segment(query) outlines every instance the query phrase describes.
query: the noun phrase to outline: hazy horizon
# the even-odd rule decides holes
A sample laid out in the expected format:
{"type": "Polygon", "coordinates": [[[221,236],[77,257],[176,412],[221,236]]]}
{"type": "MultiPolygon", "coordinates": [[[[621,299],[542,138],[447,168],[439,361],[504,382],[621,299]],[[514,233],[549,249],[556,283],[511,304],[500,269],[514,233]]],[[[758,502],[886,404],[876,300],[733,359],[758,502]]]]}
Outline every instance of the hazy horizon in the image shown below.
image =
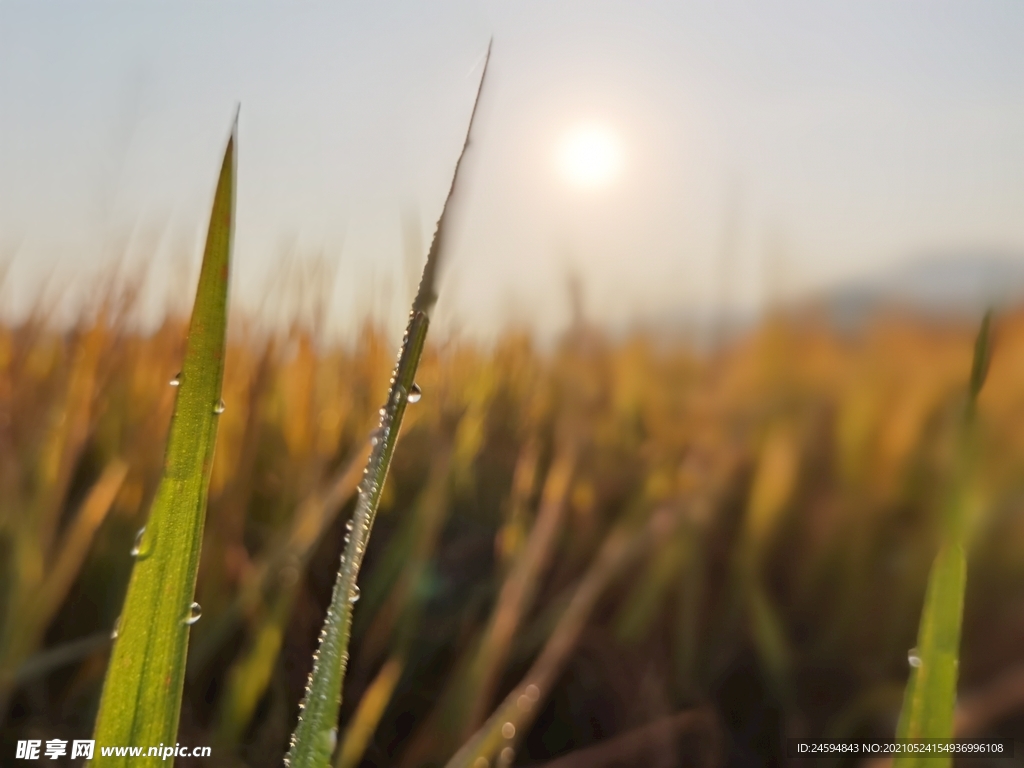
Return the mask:
{"type": "Polygon", "coordinates": [[[16,257],[2,305],[14,314],[47,274],[77,286],[89,285],[130,238],[129,262],[155,255],[154,284],[192,279],[217,165],[235,104],[241,102],[238,222],[233,300],[253,309],[280,279],[282,258],[323,260],[334,282],[331,323],[343,328],[368,311],[400,319],[411,282],[402,222],[418,218],[422,259],[461,143],[484,48],[492,35],[495,49],[466,177],[467,194],[443,280],[438,320],[484,336],[514,319],[547,334],[567,322],[566,276],[582,275],[589,314],[613,326],[674,313],[754,312],[767,301],[888,272],[924,252],[1024,252],[1024,7],[1013,3],[652,4],[606,3],[390,3],[363,7],[326,4],[122,5],[3,2],[0,13],[0,258],[16,257]],[[559,146],[581,126],[597,126],[614,138],[617,163],[603,185],[572,184],[559,170],[559,146]]]}

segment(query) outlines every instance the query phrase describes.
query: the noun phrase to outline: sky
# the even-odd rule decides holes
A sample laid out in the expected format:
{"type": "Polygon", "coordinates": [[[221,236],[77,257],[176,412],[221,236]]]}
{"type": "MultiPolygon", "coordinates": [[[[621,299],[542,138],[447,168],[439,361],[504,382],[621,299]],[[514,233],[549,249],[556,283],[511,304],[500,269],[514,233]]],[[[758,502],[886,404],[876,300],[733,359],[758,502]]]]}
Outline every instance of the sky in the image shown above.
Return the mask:
{"type": "Polygon", "coordinates": [[[567,323],[569,276],[582,281],[587,315],[612,327],[727,311],[755,312],[771,302],[801,296],[887,270],[928,252],[1024,252],[1024,4],[1017,2],[567,2],[180,2],[128,3],[0,0],[0,262],[12,263],[0,300],[4,315],[23,313],[43,284],[88,296],[116,259],[149,267],[152,314],[165,295],[188,296],[194,284],[217,170],[236,104],[240,104],[237,227],[232,299],[241,309],[268,314],[319,291],[328,299],[330,327],[350,333],[367,313],[400,324],[462,144],[486,45],[493,36],[493,56],[465,170],[466,202],[459,208],[441,286],[438,323],[483,338],[514,322],[550,334],[567,323]],[[570,137],[596,134],[607,139],[606,177],[596,181],[567,175],[565,153],[582,147],[570,137]]]}

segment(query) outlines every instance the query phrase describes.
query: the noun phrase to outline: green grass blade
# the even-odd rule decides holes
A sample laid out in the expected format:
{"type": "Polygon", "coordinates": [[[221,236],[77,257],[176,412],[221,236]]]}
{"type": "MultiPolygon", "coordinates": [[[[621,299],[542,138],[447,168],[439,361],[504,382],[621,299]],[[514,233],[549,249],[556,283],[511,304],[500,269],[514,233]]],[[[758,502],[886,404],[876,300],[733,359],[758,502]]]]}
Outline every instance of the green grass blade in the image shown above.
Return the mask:
{"type": "MultiPolygon", "coordinates": [[[[137,557],[132,573],[103,690],[94,737],[100,745],[151,745],[175,743],[183,686],[190,621],[217,430],[225,353],[229,270],[234,225],[237,117],[228,141],[213,202],[205,250],[166,451],[164,470],[144,533],[137,546],[137,557]]],[[[132,766],[160,762],[159,758],[132,758],[132,766]]],[[[128,764],[129,758],[105,758],[105,765],[128,764]]]]}
{"type": "Polygon", "coordinates": [[[410,394],[416,392],[415,375],[424,346],[432,310],[437,300],[437,275],[445,246],[446,222],[457,187],[460,167],[470,140],[473,123],[483,86],[490,54],[489,46],[462,150],[456,164],[451,184],[426,261],[385,406],[381,408],[376,440],[359,488],[359,497],[324,623],[297,725],[285,763],[293,768],[327,768],[337,741],[337,721],[347,660],[353,605],[358,598],[357,578],[410,394]]]}
{"type": "MultiPolygon", "coordinates": [[[[917,645],[910,655],[911,671],[905,693],[897,734],[898,738],[949,738],[953,736],[953,720],[956,698],[960,639],[967,570],[966,558],[968,521],[966,492],[973,456],[973,426],[977,398],[985,381],[990,353],[990,314],[986,314],[976,340],[964,421],[960,438],[958,465],[954,469],[956,475],[944,514],[941,543],[930,572],[920,624],[917,645]]],[[[907,754],[894,760],[894,768],[914,768],[919,765],[937,768],[950,765],[951,758],[920,757],[907,754]]]]}

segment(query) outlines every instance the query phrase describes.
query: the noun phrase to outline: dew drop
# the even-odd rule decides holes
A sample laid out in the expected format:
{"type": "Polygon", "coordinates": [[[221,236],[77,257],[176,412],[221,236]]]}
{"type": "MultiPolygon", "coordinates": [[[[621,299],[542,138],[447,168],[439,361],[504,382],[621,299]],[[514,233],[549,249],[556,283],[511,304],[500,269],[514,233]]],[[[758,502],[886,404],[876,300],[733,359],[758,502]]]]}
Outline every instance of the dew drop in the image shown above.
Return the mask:
{"type": "Polygon", "coordinates": [[[510,747],[505,747],[502,751],[500,755],[500,762],[504,765],[511,765],[514,759],[515,755],[514,750],[510,747]]]}
{"type": "Polygon", "coordinates": [[[422,395],[422,391],[418,384],[414,383],[411,388],[408,395],[408,403],[416,403],[421,399],[422,395]]]}
{"type": "Polygon", "coordinates": [[[188,614],[183,621],[184,624],[189,625],[193,625],[200,619],[202,612],[201,606],[198,602],[194,602],[190,605],[188,614]]]}
{"type": "Polygon", "coordinates": [[[535,702],[539,700],[540,696],[540,689],[534,684],[530,684],[526,687],[525,694],[529,700],[535,702]]]}
{"type": "Polygon", "coordinates": [[[346,522],[345,529],[348,533],[352,531],[354,527],[354,522],[351,518],[346,522]]]}
{"type": "Polygon", "coordinates": [[[473,764],[473,768],[489,768],[489,762],[487,758],[480,756],[482,757],[477,757],[473,764]]]}
{"type": "Polygon", "coordinates": [[[179,372],[169,381],[169,385],[175,387],[179,386],[181,382],[181,373],[179,372]]]}
{"type": "Polygon", "coordinates": [[[158,529],[153,527],[153,521],[150,521],[150,525],[141,527],[137,533],[130,551],[130,555],[138,560],[143,560],[152,554],[157,537],[158,529]]]}
{"type": "Polygon", "coordinates": [[[525,695],[520,695],[517,700],[517,706],[519,710],[525,712],[529,712],[532,707],[532,703],[529,698],[525,695]]]}
{"type": "Polygon", "coordinates": [[[214,407],[213,412],[218,415],[222,414],[226,408],[224,401],[221,398],[214,407]]]}
{"type": "Polygon", "coordinates": [[[117,639],[119,635],[120,616],[118,616],[114,623],[111,633],[110,638],[113,640],[117,639]]]}
{"type": "Polygon", "coordinates": [[[502,727],[501,731],[502,735],[505,739],[511,739],[515,736],[516,730],[515,725],[511,722],[505,722],[502,727]]]}
{"type": "Polygon", "coordinates": [[[145,532],[145,527],[143,527],[138,530],[132,547],[129,554],[133,557],[137,557],[140,555],[142,548],[142,544],[145,532]]]}
{"type": "Polygon", "coordinates": [[[922,660],[919,655],[916,647],[911,649],[908,653],[908,662],[911,667],[916,668],[920,668],[922,665],[922,660]]]}
{"type": "Polygon", "coordinates": [[[360,589],[358,585],[355,585],[349,594],[348,599],[349,603],[355,603],[359,600],[360,596],[360,589]]]}

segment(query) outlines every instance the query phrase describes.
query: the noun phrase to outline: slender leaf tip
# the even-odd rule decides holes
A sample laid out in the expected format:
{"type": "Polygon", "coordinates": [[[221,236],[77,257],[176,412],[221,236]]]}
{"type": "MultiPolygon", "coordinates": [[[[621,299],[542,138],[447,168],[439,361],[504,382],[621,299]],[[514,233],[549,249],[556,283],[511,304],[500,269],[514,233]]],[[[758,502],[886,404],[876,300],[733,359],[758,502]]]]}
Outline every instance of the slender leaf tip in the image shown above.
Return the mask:
{"type": "MultiPolygon", "coordinates": [[[[229,274],[234,230],[237,109],[214,192],[202,261],[166,445],[163,471],[143,533],[131,555],[135,558],[93,730],[97,740],[108,743],[144,743],[171,742],[177,733],[190,628],[199,617],[199,606],[194,601],[209,484],[215,449],[225,356],[229,274]]],[[[115,756],[104,759],[104,764],[121,765],[138,762],[115,756]]]]}
{"type": "Polygon", "coordinates": [[[336,745],[337,721],[347,663],[353,604],[358,597],[358,574],[373,524],[410,393],[415,390],[415,376],[430,321],[430,312],[437,300],[436,271],[443,245],[445,226],[456,187],[462,159],[469,141],[487,66],[485,61],[464,142],[437,226],[413,305],[398,361],[393,373],[387,401],[380,411],[379,427],[374,434],[374,444],[359,487],[359,496],[326,616],[303,700],[300,705],[301,713],[284,763],[293,768],[326,768],[336,745]]]}
{"type": "Polygon", "coordinates": [[[987,377],[992,353],[991,326],[993,313],[990,308],[985,314],[975,341],[970,382],[970,396],[972,403],[978,397],[987,377]]]}
{"type": "Polygon", "coordinates": [[[429,315],[438,298],[437,285],[437,277],[446,221],[457,186],[461,165],[470,144],[472,132],[486,76],[493,44],[493,36],[489,41],[463,145],[457,160],[448,192],[436,227],[422,275],[418,291],[412,307],[413,313],[422,312],[429,315]]]}

